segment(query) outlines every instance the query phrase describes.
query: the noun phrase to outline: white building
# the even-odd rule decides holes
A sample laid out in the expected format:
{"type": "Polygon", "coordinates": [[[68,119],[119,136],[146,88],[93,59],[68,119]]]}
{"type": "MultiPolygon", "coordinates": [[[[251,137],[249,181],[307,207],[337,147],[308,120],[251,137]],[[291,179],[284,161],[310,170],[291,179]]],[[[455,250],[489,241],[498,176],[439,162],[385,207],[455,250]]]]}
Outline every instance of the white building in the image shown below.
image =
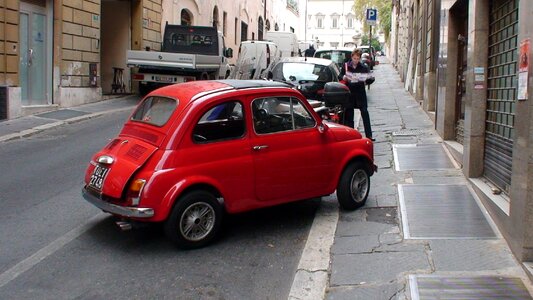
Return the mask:
{"type": "Polygon", "coordinates": [[[313,40],[318,47],[338,47],[359,45],[362,34],[362,26],[361,22],[357,21],[352,10],[353,5],[353,1],[349,0],[301,0],[300,5],[302,12],[302,16],[307,14],[307,18],[300,18],[300,40],[313,40]]]}

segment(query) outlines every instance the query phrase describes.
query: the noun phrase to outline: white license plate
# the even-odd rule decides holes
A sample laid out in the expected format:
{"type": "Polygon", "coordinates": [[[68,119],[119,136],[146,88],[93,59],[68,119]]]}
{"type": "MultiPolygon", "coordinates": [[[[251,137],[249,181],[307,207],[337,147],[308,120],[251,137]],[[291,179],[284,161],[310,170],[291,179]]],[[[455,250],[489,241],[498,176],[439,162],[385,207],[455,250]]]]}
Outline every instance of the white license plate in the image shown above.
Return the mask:
{"type": "Polygon", "coordinates": [[[174,82],[173,77],[163,76],[155,76],[155,78],[154,79],[159,82],[174,82]]]}
{"type": "Polygon", "coordinates": [[[109,171],[109,168],[98,165],[96,165],[94,169],[89,182],[89,186],[101,191],[105,178],[109,171]]]}

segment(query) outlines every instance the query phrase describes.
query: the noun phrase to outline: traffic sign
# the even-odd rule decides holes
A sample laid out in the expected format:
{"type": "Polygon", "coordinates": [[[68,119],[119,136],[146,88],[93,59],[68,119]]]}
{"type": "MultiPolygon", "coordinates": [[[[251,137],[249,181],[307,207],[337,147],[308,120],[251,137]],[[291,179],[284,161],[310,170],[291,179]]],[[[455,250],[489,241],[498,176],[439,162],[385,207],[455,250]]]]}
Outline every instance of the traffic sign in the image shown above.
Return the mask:
{"type": "Polygon", "coordinates": [[[366,10],[366,20],[368,25],[372,25],[375,26],[377,21],[377,9],[370,9],[370,8],[366,10]]]}

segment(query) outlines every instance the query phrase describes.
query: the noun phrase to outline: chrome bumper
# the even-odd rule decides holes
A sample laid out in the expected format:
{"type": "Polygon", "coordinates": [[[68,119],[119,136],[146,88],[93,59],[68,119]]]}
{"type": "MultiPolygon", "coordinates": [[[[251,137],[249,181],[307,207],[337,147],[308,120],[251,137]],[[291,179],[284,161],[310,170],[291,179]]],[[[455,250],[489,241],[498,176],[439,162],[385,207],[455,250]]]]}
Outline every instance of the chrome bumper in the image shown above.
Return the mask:
{"type": "Polygon", "coordinates": [[[82,190],[82,195],[86,200],[102,210],[109,213],[125,217],[144,218],[149,218],[154,216],[154,210],[151,208],[126,207],[125,207],[109,203],[92,194],[84,187],[82,190]]]}

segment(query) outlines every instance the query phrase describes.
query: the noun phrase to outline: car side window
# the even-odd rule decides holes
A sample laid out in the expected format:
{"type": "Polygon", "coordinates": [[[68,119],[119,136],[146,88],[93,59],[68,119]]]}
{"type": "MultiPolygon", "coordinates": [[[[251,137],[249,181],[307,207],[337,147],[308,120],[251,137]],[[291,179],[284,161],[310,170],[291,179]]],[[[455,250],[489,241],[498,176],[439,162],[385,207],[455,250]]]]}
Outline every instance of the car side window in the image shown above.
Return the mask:
{"type": "Polygon", "coordinates": [[[316,125],[316,121],[299,99],[292,97],[270,97],[255,99],[252,103],[254,129],[257,134],[265,134],[311,128],[316,125]]]}
{"type": "Polygon", "coordinates": [[[228,101],[212,107],[206,112],[202,116],[194,127],[192,137],[193,141],[197,143],[205,143],[224,140],[234,139],[243,137],[245,132],[245,124],[242,105],[239,101],[228,101]]]}

